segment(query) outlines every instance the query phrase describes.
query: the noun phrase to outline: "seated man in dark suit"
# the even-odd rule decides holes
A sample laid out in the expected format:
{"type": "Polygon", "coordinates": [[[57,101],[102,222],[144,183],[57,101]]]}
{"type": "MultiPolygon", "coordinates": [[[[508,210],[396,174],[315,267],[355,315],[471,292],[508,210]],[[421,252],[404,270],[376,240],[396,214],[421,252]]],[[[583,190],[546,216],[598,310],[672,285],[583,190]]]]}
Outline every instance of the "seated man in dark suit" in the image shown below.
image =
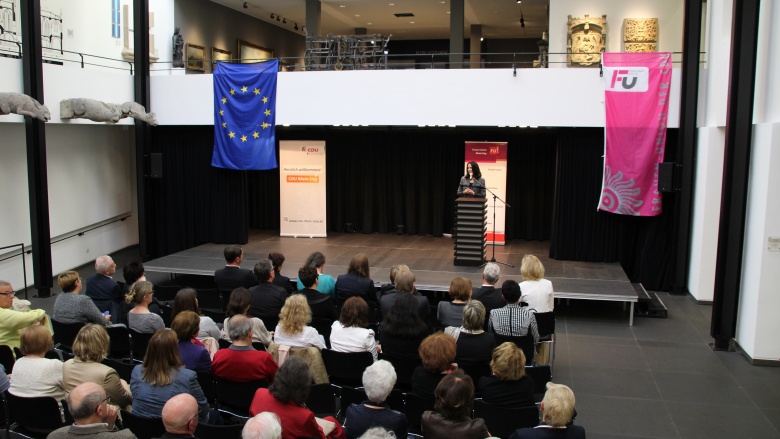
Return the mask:
{"type": "Polygon", "coordinates": [[[105,255],[97,258],[95,264],[96,273],[86,279],[86,296],[90,297],[101,312],[109,311],[110,314],[115,315],[119,306],[123,302],[124,296],[117,282],[113,280],[112,276],[116,271],[116,265],[110,256],[105,255]]]}
{"type": "Polygon", "coordinates": [[[223,268],[219,269],[215,271],[215,282],[219,291],[230,291],[239,287],[250,288],[258,284],[257,280],[251,270],[239,268],[243,258],[243,251],[241,247],[237,245],[230,245],[224,248],[224,255],[227,265],[223,268]]]}
{"type": "Polygon", "coordinates": [[[327,327],[329,328],[334,321],[338,320],[338,315],[332,299],[329,295],[321,293],[316,289],[318,284],[318,273],[316,267],[312,265],[307,265],[300,268],[298,272],[298,278],[305,288],[294,292],[305,295],[308,304],[311,309],[313,322],[318,320],[329,321],[327,327]]]}
{"type": "Polygon", "coordinates": [[[482,302],[486,310],[486,316],[484,328],[487,329],[490,313],[493,309],[502,308],[505,304],[501,290],[494,288],[500,277],[500,269],[498,265],[494,263],[487,263],[482,273],[483,285],[473,290],[472,299],[482,302]]]}
{"type": "Polygon", "coordinates": [[[414,286],[415,278],[412,272],[407,269],[396,274],[395,281],[396,292],[382,296],[380,300],[380,313],[385,317],[389,311],[401,295],[406,294],[411,294],[418,303],[418,312],[423,321],[428,322],[428,318],[430,313],[430,305],[427,297],[420,294],[416,290],[414,286]]]}
{"type": "Polygon", "coordinates": [[[267,259],[263,259],[256,264],[254,268],[254,273],[260,284],[249,289],[251,296],[249,315],[262,319],[267,328],[274,328],[278,322],[278,316],[288,296],[287,291],[280,287],[273,284],[274,274],[273,266],[271,261],[267,259]]]}

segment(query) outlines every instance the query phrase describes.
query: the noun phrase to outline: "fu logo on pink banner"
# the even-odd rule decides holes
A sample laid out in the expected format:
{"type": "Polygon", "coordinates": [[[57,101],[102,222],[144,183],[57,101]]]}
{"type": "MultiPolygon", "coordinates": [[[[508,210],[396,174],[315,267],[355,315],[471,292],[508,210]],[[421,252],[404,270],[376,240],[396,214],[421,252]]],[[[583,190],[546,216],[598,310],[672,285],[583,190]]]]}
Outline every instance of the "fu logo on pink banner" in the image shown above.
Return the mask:
{"type": "Polygon", "coordinates": [[[645,92],[648,90],[649,78],[649,69],[646,67],[605,67],[605,77],[607,91],[618,92],[645,92]]]}

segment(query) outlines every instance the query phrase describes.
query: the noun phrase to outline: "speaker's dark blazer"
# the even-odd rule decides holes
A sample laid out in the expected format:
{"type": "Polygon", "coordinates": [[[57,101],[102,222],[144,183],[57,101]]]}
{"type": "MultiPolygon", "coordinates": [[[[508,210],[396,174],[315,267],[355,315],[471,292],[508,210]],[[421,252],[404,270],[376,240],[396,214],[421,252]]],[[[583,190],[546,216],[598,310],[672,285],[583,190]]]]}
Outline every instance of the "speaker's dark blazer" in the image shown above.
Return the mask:
{"type": "Polygon", "coordinates": [[[118,304],[122,302],[124,298],[122,291],[118,283],[111,278],[102,274],[97,273],[88,277],[86,281],[86,296],[90,297],[101,312],[109,311],[110,313],[114,312],[114,304],[118,304]]]}
{"type": "Polygon", "coordinates": [[[342,304],[351,297],[356,296],[361,297],[368,302],[376,302],[377,299],[373,280],[366,278],[362,278],[354,274],[350,273],[338,276],[335,286],[336,294],[336,300],[338,305],[342,304]]]}
{"type": "Polygon", "coordinates": [[[243,287],[248,289],[258,284],[258,282],[255,276],[251,270],[241,268],[237,266],[227,266],[215,271],[215,282],[219,291],[231,291],[236,288],[243,287]]]}

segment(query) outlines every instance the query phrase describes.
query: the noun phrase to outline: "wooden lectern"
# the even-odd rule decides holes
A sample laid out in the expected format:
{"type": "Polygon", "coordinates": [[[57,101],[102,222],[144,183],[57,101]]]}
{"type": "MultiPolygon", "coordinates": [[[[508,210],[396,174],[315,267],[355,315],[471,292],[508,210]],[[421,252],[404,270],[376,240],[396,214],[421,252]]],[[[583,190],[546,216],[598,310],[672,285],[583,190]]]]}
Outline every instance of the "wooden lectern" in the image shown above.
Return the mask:
{"type": "Polygon", "coordinates": [[[454,235],[455,239],[454,266],[481,266],[485,260],[486,244],[486,229],[487,207],[485,198],[478,198],[462,197],[456,199],[455,222],[454,235]]]}

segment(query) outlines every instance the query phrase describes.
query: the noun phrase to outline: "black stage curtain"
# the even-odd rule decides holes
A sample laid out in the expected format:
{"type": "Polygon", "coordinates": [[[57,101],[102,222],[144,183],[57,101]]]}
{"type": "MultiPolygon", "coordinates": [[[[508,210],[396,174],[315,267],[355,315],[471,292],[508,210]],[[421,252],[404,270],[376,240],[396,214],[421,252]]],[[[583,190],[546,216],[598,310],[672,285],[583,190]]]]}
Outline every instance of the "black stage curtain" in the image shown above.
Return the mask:
{"type": "Polygon", "coordinates": [[[245,176],[243,172],[214,168],[210,166],[213,147],[213,126],[160,126],[152,127],[151,152],[163,154],[163,179],[149,179],[149,190],[147,206],[147,215],[150,221],[149,234],[150,254],[157,256],[166,255],[209,242],[222,243],[246,243],[248,237],[246,218],[247,209],[245,176]]]}
{"type": "MultiPolygon", "coordinates": [[[[663,193],[662,215],[654,217],[634,217],[597,211],[601,187],[604,145],[604,128],[558,130],[557,179],[550,251],[550,258],[565,260],[620,262],[632,282],[642,282],[647,289],[665,291],[671,289],[673,278],[673,243],[674,193],[663,193]]],[[[668,130],[666,156],[673,157],[676,149],[676,130],[668,130]]]]}

